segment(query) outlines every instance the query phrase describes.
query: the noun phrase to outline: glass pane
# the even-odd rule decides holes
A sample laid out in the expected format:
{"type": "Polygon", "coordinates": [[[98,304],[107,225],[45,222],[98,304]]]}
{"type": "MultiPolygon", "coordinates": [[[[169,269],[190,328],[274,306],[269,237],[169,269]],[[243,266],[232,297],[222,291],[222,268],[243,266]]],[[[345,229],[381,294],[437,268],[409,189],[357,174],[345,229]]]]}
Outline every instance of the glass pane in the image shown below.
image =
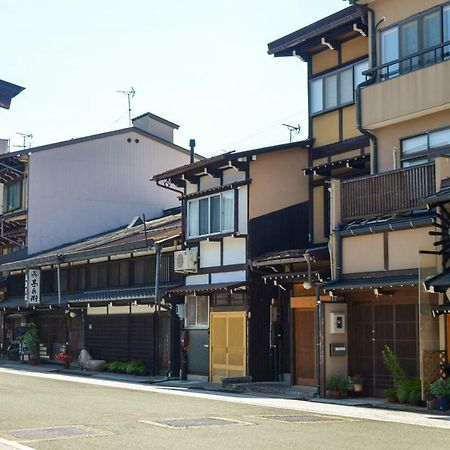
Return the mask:
{"type": "Polygon", "coordinates": [[[222,194],[222,231],[230,231],[234,230],[234,190],[231,191],[227,191],[222,194]]]}
{"type": "Polygon", "coordinates": [[[365,76],[361,74],[363,73],[361,72],[368,70],[368,60],[366,60],[355,64],[354,69],[354,89],[356,89],[358,85],[365,81],[365,76]]]}
{"type": "Polygon", "coordinates": [[[201,325],[207,326],[208,325],[209,303],[209,297],[205,296],[197,296],[197,318],[196,325],[200,326],[201,325]]]}
{"type": "Polygon", "coordinates": [[[327,109],[332,108],[337,106],[337,74],[326,77],[324,80],[325,86],[325,109],[327,109]]]}
{"type": "MultiPolygon", "coordinates": [[[[446,41],[450,41],[450,6],[448,6],[443,9],[443,18],[444,34],[443,32],[444,38],[444,42],[446,41]]],[[[450,56],[450,45],[444,48],[444,59],[448,59],[450,56]]]]}
{"type": "MultiPolygon", "coordinates": [[[[400,57],[404,57],[412,54],[418,52],[419,48],[418,33],[418,27],[417,20],[415,20],[402,25],[400,29],[400,57]]],[[[410,60],[407,60],[401,63],[401,72],[408,72],[415,69],[419,66],[419,58],[417,57],[410,60]]]]}
{"type": "MultiPolygon", "coordinates": [[[[438,10],[426,15],[422,19],[422,49],[426,49],[441,44],[441,22],[440,11],[438,10]]],[[[430,64],[434,64],[441,60],[441,49],[427,53],[423,56],[424,64],[428,65],[430,64]]]]}
{"type": "Polygon", "coordinates": [[[348,103],[353,102],[353,67],[346,70],[341,72],[340,73],[340,104],[344,104],[348,103]]]}
{"type": "Polygon", "coordinates": [[[409,154],[421,151],[427,150],[428,146],[428,142],[427,135],[421,135],[416,137],[408,139],[403,140],[402,147],[403,154],[409,154]]]}
{"type": "Polygon", "coordinates": [[[210,233],[215,233],[220,232],[221,229],[220,224],[220,213],[221,215],[220,206],[220,195],[210,197],[210,233]]]}
{"type": "Polygon", "coordinates": [[[422,158],[418,159],[414,159],[402,162],[402,167],[405,168],[419,165],[424,164],[428,162],[428,159],[426,158],[422,158]]]}
{"type": "Polygon", "coordinates": [[[443,146],[448,145],[450,145],[450,128],[448,129],[439,131],[431,133],[430,134],[429,138],[430,144],[430,148],[443,146]]]}
{"type": "Polygon", "coordinates": [[[209,199],[207,198],[199,200],[199,234],[201,235],[208,234],[209,230],[209,199]]]}
{"type": "Polygon", "coordinates": [[[11,211],[20,208],[21,204],[21,182],[17,182],[6,187],[7,197],[7,206],[6,211],[11,211]]]}
{"type": "Polygon", "coordinates": [[[188,204],[189,214],[188,233],[189,237],[198,236],[199,232],[199,205],[198,200],[194,200],[196,201],[190,201],[188,204]]]}
{"type": "Polygon", "coordinates": [[[311,113],[315,113],[321,111],[323,108],[323,98],[322,85],[323,87],[322,79],[318,79],[311,82],[311,113]]]}
{"type": "Polygon", "coordinates": [[[195,326],[196,324],[196,297],[194,296],[189,296],[185,298],[186,314],[186,326],[195,326]]]}
{"type": "MultiPolygon", "coordinates": [[[[395,60],[399,58],[399,46],[398,31],[398,27],[394,27],[381,33],[381,63],[383,64],[395,60]]],[[[381,71],[382,77],[386,79],[398,75],[399,71],[399,64],[394,64],[389,66],[381,71]]]]}

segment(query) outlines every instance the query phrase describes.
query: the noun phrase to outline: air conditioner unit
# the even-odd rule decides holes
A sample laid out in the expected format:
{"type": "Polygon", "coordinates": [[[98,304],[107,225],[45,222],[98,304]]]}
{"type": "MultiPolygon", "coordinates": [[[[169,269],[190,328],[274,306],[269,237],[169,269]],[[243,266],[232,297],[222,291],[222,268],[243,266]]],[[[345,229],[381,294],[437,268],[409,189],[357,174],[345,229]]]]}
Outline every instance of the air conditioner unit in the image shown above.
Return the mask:
{"type": "Polygon", "coordinates": [[[197,249],[189,249],[185,250],[174,252],[174,268],[175,272],[188,273],[195,273],[198,271],[197,266],[197,249]]]}

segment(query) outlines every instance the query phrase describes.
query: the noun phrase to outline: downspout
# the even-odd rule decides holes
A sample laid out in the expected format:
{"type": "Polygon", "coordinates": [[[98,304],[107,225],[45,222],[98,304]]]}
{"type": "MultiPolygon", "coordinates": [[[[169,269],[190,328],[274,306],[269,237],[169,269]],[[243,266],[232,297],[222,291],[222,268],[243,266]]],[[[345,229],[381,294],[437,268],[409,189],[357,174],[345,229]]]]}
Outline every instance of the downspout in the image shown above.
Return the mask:
{"type": "Polygon", "coordinates": [[[63,258],[63,256],[62,255],[58,255],[57,258],[58,262],[57,263],[57,288],[58,306],[62,305],[61,304],[61,288],[60,269],[60,264],[63,258]]]}
{"type": "MultiPolygon", "coordinates": [[[[371,168],[371,174],[375,174],[378,173],[378,146],[377,137],[367,129],[363,128],[362,123],[361,94],[361,87],[368,86],[376,81],[376,77],[372,76],[370,79],[363,82],[358,85],[355,91],[356,115],[356,125],[358,130],[364,135],[368,136],[372,143],[371,168]]],[[[376,29],[378,25],[375,22],[375,13],[372,8],[365,7],[364,9],[369,12],[370,20],[371,21],[370,28],[371,51],[370,60],[370,68],[376,67],[377,63],[376,40],[376,29]]]]}
{"type": "Polygon", "coordinates": [[[317,394],[320,398],[322,392],[321,373],[321,360],[322,354],[321,350],[322,346],[321,323],[321,312],[320,291],[321,283],[316,286],[316,376],[317,394]]]}
{"type": "Polygon", "coordinates": [[[155,242],[154,246],[156,251],[155,274],[155,337],[155,370],[155,375],[159,373],[159,323],[160,301],[160,271],[161,249],[161,245],[155,242]]]}

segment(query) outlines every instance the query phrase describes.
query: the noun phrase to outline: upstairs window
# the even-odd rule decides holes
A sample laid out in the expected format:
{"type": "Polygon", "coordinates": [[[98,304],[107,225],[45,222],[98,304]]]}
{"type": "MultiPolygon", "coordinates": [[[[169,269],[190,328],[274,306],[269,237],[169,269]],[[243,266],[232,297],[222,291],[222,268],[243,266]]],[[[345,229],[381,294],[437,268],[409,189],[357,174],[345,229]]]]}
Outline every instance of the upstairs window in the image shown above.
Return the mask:
{"type": "Polygon", "coordinates": [[[208,235],[234,231],[234,190],[230,190],[219,194],[206,197],[200,199],[190,200],[188,203],[188,237],[191,238],[208,235]]]}
{"type": "Polygon", "coordinates": [[[21,208],[22,186],[22,181],[17,181],[17,182],[10,184],[5,185],[4,192],[4,212],[11,212],[17,210],[21,208]]]}
{"type": "Polygon", "coordinates": [[[438,130],[407,138],[402,140],[402,167],[409,167],[422,164],[433,161],[436,156],[441,155],[450,155],[450,128],[438,130]]]}
{"type": "Polygon", "coordinates": [[[368,69],[368,60],[364,60],[339,70],[313,79],[310,83],[310,102],[311,114],[317,114],[328,111],[354,103],[354,91],[358,85],[365,80],[365,77],[361,74],[368,69]]]}
{"type": "Polygon", "coordinates": [[[185,299],[186,315],[185,324],[186,328],[208,328],[209,324],[209,296],[193,296],[186,296],[185,299]]]}

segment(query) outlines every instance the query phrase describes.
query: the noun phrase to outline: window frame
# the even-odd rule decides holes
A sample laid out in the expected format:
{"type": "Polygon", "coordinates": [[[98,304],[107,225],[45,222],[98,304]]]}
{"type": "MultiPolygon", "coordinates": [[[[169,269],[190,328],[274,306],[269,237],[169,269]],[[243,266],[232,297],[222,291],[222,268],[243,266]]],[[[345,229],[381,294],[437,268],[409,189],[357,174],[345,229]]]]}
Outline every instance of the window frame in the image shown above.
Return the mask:
{"type": "Polygon", "coordinates": [[[19,180],[13,181],[4,185],[4,190],[3,203],[4,201],[3,209],[3,213],[9,213],[20,210],[22,209],[23,199],[23,181],[24,180],[20,179],[19,180]],[[19,192],[19,202],[18,206],[10,208],[9,207],[8,202],[9,204],[9,195],[10,189],[14,186],[18,186],[19,192]]]}
{"type": "Polygon", "coordinates": [[[326,72],[310,78],[309,83],[309,95],[311,99],[309,103],[309,114],[313,117],[355,104],[355,92],[356,88],[355,83],[355,68],[365,62],[367,62],[367,69],[369,69],[369,64],[368,56],[363,57],[350,62],[345,65],[343,65],[337,69],[326,72]],[[341,74],[351,69],[352,73],[351,77],[352,99],[345,102],[341,102],[341,74]],[[337,99],[336,106],[325,107],[327,99],[326,92],[326,79],[333,77],[333,76],[337,76],[336,87],[336,97],[337,99]],[[312,84],[321,80],[321,98],[322,108],[316,111],[312,112],[313,98],[313,93],[312,84]]]}
{"type": "Polygon", "coordinates": [[[195,329],[200,330],[200,329],[204,330],[209,329],[211,304],[209,295],[187,295],[184,302],[185,308],[185,312],[184,325],[185,329],[195,329]],[[198,298],[205,300],[206,298],[206,303],[207,309],[206,313],[207,321],[206,323],[198,323],[198,298]],[[195,324],[188,324],[188,311],[189,309],[188,300],[192,300],[195,299],[195,324]]]}
{"type": "Polygon", "coordinates": [[[229,189],[219,193],[215,193],[203,196],[193,199],[187,201],[187,239],[195,239],[204,237],[236,232],[235,219],[235,204],[236,200],[235,189],[229,189]],[[224,218],[223,201],[223,195],[232,192],[232,200],[233,204],[231,221],[232,226],[228,229],[222,228],[225,222],[224,218]],[[211,232],[211,198],[220,196],[219,222],[220,224],[219,231],[211,232]],[[202,234],[200,231],[200,201],[204,200],[208,199],[208,232],[202,234]],[[191,230],[191,213],[190,208],[193,203],[197,203],[197,225],[198,234],[190,234],[191,230]]]}

